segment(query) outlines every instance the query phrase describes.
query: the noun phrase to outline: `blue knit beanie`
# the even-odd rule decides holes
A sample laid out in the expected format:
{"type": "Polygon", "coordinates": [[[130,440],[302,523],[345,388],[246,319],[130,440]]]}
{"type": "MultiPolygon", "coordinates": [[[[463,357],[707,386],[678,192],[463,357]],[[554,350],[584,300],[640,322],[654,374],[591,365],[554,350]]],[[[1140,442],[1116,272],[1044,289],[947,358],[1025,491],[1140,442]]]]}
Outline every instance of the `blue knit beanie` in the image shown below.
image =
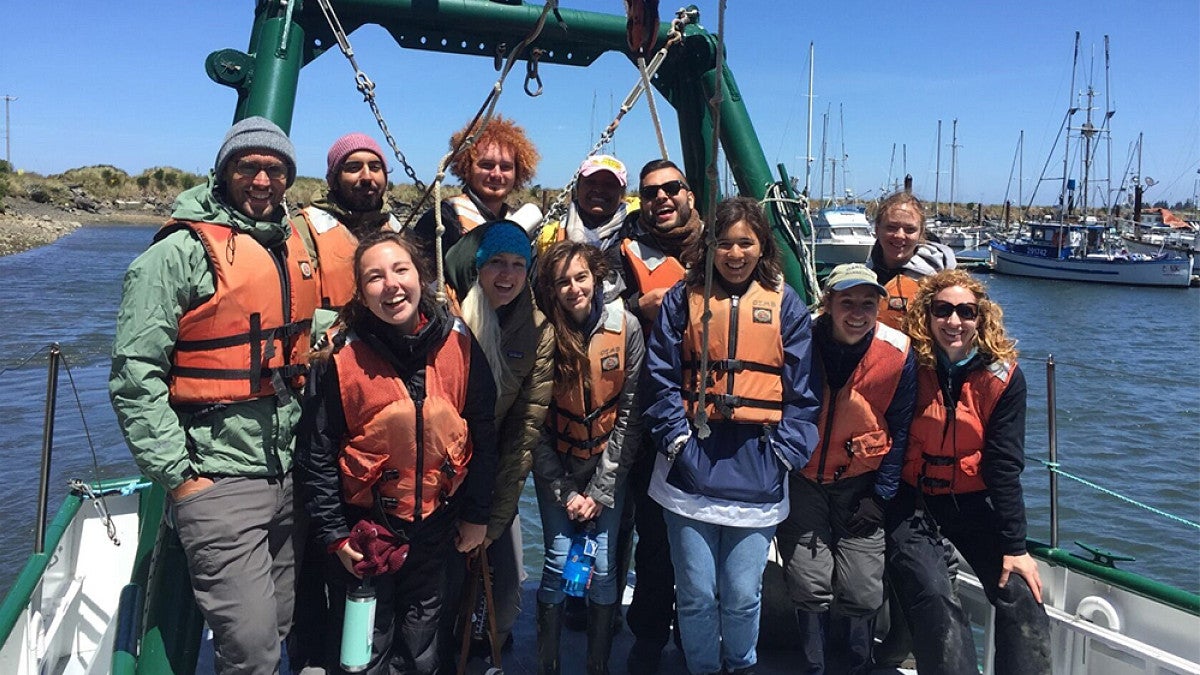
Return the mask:
{"type": "Polygon", "coordinates": [[[261,116],[252,116],[239,121],[228,130],[217,156],[214,168],[218,182],[224,178],[226,165],[236,154],[250,150],[265,151],[278,155],[284,162],[288,170],[287,183],[288,188],[294,183],[296,176],[296,163],[294,146],[282,129],[273,122],[261,116]]]}
{"type": "Polygon", "coordinates": [[[530,240],[521,226],[510,220],[500,220],[489,224],[480,241],[475,258],[476,269],[481,268],[485,263],[498,254],[507,253],[523,256],[527,267],[531,264],[531,247],[530,240]]]}

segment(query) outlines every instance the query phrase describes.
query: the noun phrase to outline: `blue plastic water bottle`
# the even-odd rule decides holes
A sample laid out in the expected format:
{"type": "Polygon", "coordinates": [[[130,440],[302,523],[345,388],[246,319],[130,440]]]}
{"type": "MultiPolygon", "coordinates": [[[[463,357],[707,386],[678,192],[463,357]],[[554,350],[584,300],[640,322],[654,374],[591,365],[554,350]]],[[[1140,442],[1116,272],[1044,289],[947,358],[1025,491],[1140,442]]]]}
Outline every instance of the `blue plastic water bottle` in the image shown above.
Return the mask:
{"type": "Polygon", "coordinates": [[[348,591],[346,598],[340,657],[341,667],[345,672],[361,672],[366,669],[370,661],[376,605],[376,595],[368,577],[364,579],[360,585],[348,591]]]}
{"type": "Polygon", "coordinates": [[[594,521],[589,521],[586,526],[578,530],[574,536],[562,574],[562,588],[566,594],[575,597],[584,597],[590,584],[598,545],[595,534],[596,527],[594,521]]]}

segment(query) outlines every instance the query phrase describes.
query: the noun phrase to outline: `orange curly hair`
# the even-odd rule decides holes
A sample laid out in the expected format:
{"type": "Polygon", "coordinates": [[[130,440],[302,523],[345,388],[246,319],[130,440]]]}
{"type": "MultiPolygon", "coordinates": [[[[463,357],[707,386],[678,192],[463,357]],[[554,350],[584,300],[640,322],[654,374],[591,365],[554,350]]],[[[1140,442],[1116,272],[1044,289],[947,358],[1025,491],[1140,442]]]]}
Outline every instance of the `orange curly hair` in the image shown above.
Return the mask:
{"type": "MultiPolygon", "coordinates": [[[[514,191],[524,188],[535,174],[540,156],[533,144],[528,138],[522,128],[509,119],[496,115],[487,125],[471,147],[460,153],[453,160],[449,167],[451,173],[466,185],[473,166],[479,156],[480,150],[493,144],[513,149],[515,162],[515,172],[514,191]]],[[[454,149],[475,127],[465,127],[452,135],[449,142],[450,148],[454,149]]]]}
{"type": "Polygon", "coordinates": [[[913,348],[921,365],[935,367],[935,341],[930,328],[931,321],[930,306],[934,297],[944,289],[958,286],[974,294],[979,308],[974,345],[987,363],[1002,362],[1015,362],[1018,356],[1015,340],[1007,336],[1003,323],[1003,311],[1000,305],[989,299],[984,284],[962,269],[946,269],[921,280],[918,291],[909,303],[903,326],[905,332],[911,338],[913,348]]]}

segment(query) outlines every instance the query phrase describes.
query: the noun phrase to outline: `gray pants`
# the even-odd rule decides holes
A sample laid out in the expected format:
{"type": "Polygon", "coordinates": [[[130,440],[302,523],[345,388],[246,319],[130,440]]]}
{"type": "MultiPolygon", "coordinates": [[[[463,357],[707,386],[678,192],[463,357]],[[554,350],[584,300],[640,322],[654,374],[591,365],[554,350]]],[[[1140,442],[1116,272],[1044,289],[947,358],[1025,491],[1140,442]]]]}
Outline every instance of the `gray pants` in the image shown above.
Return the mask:
{"type": "Polygon", "coordinates": [[[218,674],[272,674],[278,671],[281,642],[289,631],[293,612],[297,538],[294,534],[292,477],[288,475],[280,478],[221,477],[209,488],[171,504],[178,535],[185,551],[196,601],[215,637],[215,669],[218,674]]]}
{"type": "Polygon", "coordinates": [[[874,484],[874,473],[821,485],[795,474],[789,477],[790,516],[777,527],[777,541],[784,564],[789,593],[796,608],[808,612],[823,612],[835,608],[839,614],[851,617],[867,615],[877,610],[883,602],[884,533],[881,527],[867,537],[855,537],[846,532],[845,525],[856,509],[861,498],[870,494],[874,484]]]}

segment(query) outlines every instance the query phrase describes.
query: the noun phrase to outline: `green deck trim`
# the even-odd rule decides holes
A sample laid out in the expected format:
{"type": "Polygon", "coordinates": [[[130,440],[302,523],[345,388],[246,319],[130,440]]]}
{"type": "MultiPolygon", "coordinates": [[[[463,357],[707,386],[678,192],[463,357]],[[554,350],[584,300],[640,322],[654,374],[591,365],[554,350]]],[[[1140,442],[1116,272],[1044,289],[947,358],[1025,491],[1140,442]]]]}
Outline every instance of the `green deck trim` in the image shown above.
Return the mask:
{"type": "Polygon", "coordinates": [[[1129,571],[1101,565],[1081,557],[1065,549],[1051,547],[1040,542],[1027,540],[1027,548],[1031,554],[1053,565],[1061,566],[1097,579],[1161,603],[1184,611],[1200,617],[1200,595],[1159,582],[1129,571]]]}

